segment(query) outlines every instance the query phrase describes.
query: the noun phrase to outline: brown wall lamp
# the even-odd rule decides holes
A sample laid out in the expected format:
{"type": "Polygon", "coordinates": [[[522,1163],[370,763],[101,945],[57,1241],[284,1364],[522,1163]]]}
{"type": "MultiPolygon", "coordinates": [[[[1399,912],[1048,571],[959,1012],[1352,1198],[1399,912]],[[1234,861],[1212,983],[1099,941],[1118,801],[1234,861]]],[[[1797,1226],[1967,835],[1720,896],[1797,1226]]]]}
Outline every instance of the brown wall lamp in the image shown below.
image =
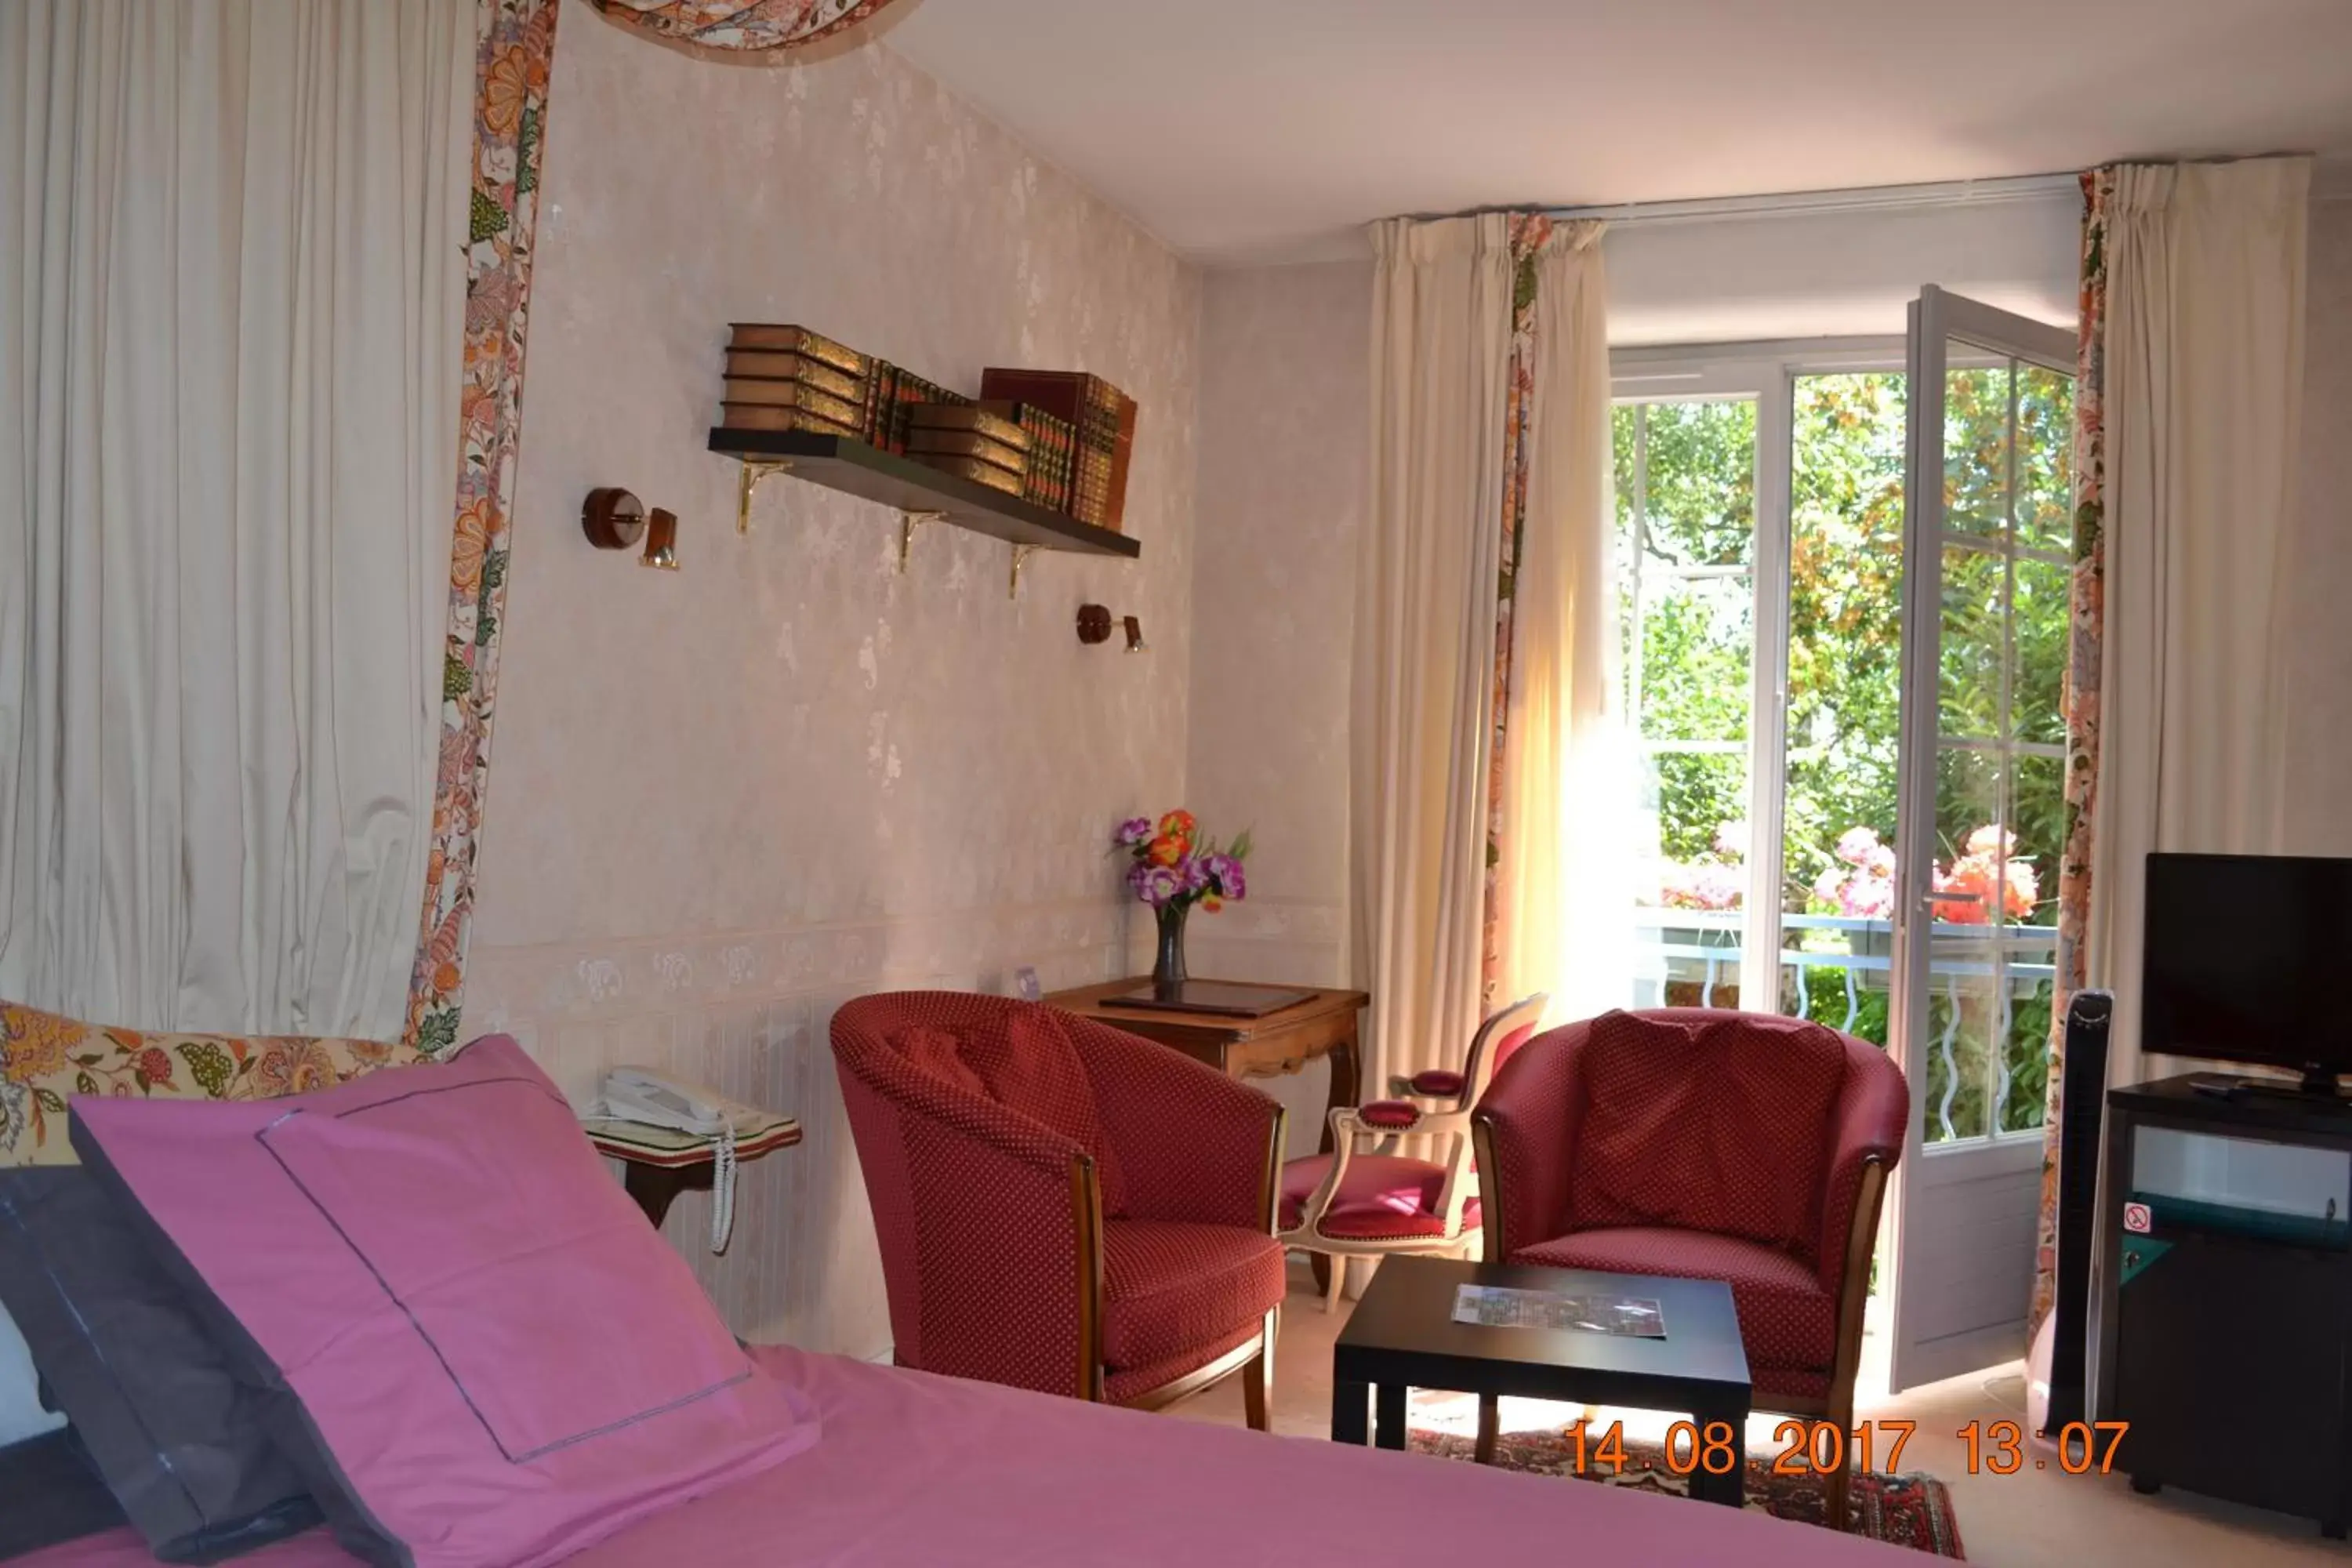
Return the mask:
{"type": "MultiPolygon", "coordinates": [[[[1106,605],[1087,603],[1079,607],[1076,618],[1077,639],[1084,645],[1092,646],[1108,641],[1112,633],[1114,618],[1106,605]]],[[[1130,653],[1143,652],[1147,648],[1138,616],[1128,616],[1118,618],[1124,629],[1126,640],[1125,651],[1130,653]]]]}
{"type": "Polygon", "coordinates": [[[680,567],[676,547],[677,517],[667,510],[655,509],[649,514],[637,497],[624,489],[610,487],[593,489],[584,501],[582,519],[584,534],[595,548],[622,551],[635,546],[641,535],[646,542],[640,565],[674,571],[680,567]]]}

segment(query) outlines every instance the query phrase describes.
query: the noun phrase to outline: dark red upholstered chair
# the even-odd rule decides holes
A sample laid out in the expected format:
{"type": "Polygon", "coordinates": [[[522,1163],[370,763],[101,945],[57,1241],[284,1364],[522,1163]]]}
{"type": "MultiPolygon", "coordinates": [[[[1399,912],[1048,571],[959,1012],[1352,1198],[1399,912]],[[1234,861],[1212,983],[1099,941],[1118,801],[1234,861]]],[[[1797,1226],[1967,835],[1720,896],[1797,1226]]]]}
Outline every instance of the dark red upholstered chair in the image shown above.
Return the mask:
{"type": "Polygon", "coordinates": [[[1391,1079],[1391,1099],[1331,1110],[1332,1152],[1289,1161],[1283,1170],[1278,1240],[1332,1258],[1325,1310],[1333,1310],[1346,1278],[1345,1258],[1402,1254],[1444,1256],[1465,1251],[1479,1240],[1481,1218],[1471,1149],[1470,1110],[1494,1073],[1533,1036],[1549,999],[1539,993],[1490,1015],[1475,1033],[1459,1069],[1434,1069],[1391,1079]],[[1399,1141],[1411,1135],[1428,1138],[1432,1159],[1404,1155],[1399,1141]],[[1359,1141],[1370,1141],[1370,1152],[1358,1152],[1359,1141]]]}
{"type": "Polygon", "coordinates": [[[877,994],[843,1005],[832,1020],[832,1044],[879,1239],[898,1363],[904,1366],[1130,1406],[1157,1408],[1242,1370],[1249,1424],[1266,1431],[1275,1345],[1285,1288],[1284,1252],[1271,1234],[1285,1116],[1275,1100],[1167,1047],[1041,1005],[968,993],[877,994]]]}
{"type": "MultiPolygon", "coordinates": [[[[1903,1148],[1910,1102],[1902,1073],[1880,1047],[1802,1020],[1698,1008],[1612,1014],[1549,1032],[1529,1042],[1497,1077],[1472,1115],[1484,1186],[1486,1257],[1520,1263],[1727,1281],[1739,1315],[1757,1407],[1850,1428],[1871,1261],[1884,1185],[1903,1148]]],[[[1829,1519],[1843,1528],[1849,1479],[1842,1468],[1828,1481],[1829,1519]]],[[[1491,1453],[1494,1411],[1482,1408],[1481,1447],[1491,1453]]]]}

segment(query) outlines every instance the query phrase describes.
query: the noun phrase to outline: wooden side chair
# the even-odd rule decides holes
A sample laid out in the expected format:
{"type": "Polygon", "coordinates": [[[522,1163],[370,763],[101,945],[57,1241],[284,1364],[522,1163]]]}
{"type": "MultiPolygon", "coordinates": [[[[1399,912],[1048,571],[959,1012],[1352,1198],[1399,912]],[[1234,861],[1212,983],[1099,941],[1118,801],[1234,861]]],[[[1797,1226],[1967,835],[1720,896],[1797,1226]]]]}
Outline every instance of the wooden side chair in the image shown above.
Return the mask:
{"type": "Polygon", "coordinates": [[[1472,1156],[1471,1111],[1493,1074],[1534,1034],[1549,998],[1538,993],[1488,1016],[1474,1035],[1461,1070],[1432,1069],[1390,1081],[1391,1099],[1331,1110],[1332,1152],[1291,1161],[1284,1166],[1278,1238],[1283,1245],[1325,1255],[1331,1259],[1325,1310],[1333,1310],[1345,1280],[1345,1258],[1404,1253],[1443,1256],[1465,1251],[1481,1240],[1481,1208],[1472,1156]],[[1432,1138],[1435,1159],[1413,1158],[1399,1152],[1404,1137],[1432,1138]],[[1360,1140],[1372,1140],[1370,1150],[1359,1152],[1360,1140]]]}

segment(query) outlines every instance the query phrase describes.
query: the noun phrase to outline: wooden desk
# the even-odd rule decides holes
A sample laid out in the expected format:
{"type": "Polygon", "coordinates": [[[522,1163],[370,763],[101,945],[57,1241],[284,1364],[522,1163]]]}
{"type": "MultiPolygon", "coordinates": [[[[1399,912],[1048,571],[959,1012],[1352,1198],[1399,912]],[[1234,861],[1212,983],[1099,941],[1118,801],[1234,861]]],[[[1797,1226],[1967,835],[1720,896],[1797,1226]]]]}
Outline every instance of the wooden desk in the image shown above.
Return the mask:
{"type": "MultiPolygon", "coordinates": [[[[1150,985],[1149,975],[1102,984],[1046,995],[1045,1003],[1171,1047],[1235,1079],[1297,1073],[1310,1059],[1330,1058],[1329,1107],[1354,1107],[1359,1101],[1360,1064],[1359,1014],[1370,997],[1362,991],[1286,986],[1267,988],[1315,991],[1309,999],[1256,1018],[1108,1005],[1102,999],[1150,985]]],[[[1328,1152],[1333,1144],[1328,1114],[1318,1147],[1328,1152]]]]}

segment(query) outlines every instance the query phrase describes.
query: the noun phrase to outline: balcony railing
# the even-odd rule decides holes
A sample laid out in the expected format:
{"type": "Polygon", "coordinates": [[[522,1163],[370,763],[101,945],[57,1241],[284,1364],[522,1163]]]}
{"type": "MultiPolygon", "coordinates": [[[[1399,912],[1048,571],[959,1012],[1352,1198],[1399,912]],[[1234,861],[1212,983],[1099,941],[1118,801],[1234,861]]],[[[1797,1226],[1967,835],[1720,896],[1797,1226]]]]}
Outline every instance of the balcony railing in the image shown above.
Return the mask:
{"type": "MultiPolygon", "coordinates": [[[[2029,1130],[2042,1121],[2050,1001],[2054,984],[2056,930],[2048,926],[1988,926],[1938,921],[1930,928],[1930,1052],[1927,1067],[1928,1142],[1938,1142],[2029,1130]]],[[[1783,914],[1778,992],[1766,1009],[1809,1017],[1882,1045],[1886,1044],[1894,939],[1890,921],[1847,916],[1783,914]]],[[[1637,1005],[1738,1006],[1748,916],[1741,911],[1643,908],[1634,911],[1637,1005]]]]}

